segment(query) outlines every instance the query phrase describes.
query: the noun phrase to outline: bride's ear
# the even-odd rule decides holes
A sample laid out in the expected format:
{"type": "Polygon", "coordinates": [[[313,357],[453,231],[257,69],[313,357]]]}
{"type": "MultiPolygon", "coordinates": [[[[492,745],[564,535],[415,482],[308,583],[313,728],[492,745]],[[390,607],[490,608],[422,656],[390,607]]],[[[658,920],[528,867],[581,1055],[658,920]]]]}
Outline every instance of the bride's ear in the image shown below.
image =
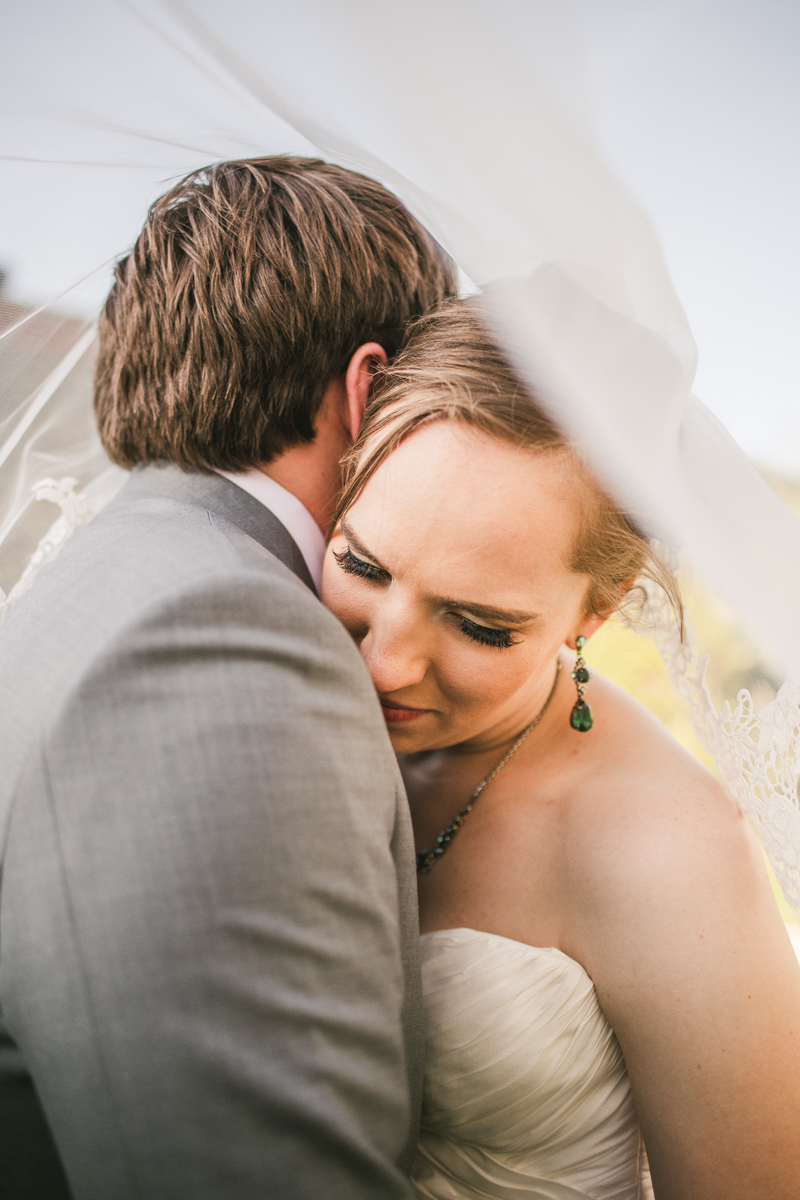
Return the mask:
{"type": "Polygon", "coordinates": [[[607,620],[609,616],[600,616],[595,614],[591,614],[584,618],[577,630],[565,640],[566,646],[575,651],[576,647],[577,638],[581,636],[588,640],[607,620]]]}
{"type": "Polygon", "coordinates": [[[347,395],[349,424],[352,441],[355,442],[362,423],[364,412],[369,396],[371,384],[376,367],[384,365],[388,359],[384,348],[375,342],[362,344],[354,353],[348,366],[345,378],[345,386],[347,395]]]}
{"type": "Polygon", "coordinates": [[[565,645],[574,650],[576,649],[576,640],[580,635],[588,640],[613,614],[617,609],[618,604],[621,604],[628,592],[636,585],[637,575],[633,575],[619,584],[618,599],[617,604],[610,606],[608,610],[601,614],[594,612],[587,614],[573,634],[565,641],[565,645]]]}

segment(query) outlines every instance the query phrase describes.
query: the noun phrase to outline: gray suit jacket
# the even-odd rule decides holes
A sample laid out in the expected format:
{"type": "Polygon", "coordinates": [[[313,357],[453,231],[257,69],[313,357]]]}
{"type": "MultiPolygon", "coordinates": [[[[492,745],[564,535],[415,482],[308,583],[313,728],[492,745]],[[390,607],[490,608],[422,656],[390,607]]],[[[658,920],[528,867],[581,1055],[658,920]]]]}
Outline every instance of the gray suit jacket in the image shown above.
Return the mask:
{"type": "MultiPolygon", "coordinates": [[[[348,635],[318,601],[301,555],[285,528],[259,502],[223,478],[148,466],[136,471],[112,505],[76,536],[40,577],[0,634],[0,1019],[0,1064],[5,1063],[4,1112],[28,1089],[17,1140],[48,1156],[29,1110],[38,1096],[75,1200],[389,1199],[409,1196],[408,1183],[395,1163],[408,1164],[419,1109],[422,1046],[413,847],[401,783],[369,678],[348,635]]],[[[19,1195],[65,1195],[55,1184],[19,1195]]]]}

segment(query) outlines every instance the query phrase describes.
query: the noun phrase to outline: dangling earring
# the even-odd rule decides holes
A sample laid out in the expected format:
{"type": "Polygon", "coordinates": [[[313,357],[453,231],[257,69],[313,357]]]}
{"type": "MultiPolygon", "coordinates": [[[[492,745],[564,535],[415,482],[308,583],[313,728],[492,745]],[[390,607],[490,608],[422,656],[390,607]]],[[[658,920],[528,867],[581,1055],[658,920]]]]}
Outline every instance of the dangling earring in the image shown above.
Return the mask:
{"type": "Polygon", "coordinates": [[[577,657],[574,670],[570,675],[576,684],[578,698],[571,712],[570,723],[573,729],[580,732],[587,732],[592,728],[593,720],[591,709],[584,699],[585,686],[591,677],[582,655],[583,648],[586,642],[585,637],[579,636],[576,640],[577,657]]]}

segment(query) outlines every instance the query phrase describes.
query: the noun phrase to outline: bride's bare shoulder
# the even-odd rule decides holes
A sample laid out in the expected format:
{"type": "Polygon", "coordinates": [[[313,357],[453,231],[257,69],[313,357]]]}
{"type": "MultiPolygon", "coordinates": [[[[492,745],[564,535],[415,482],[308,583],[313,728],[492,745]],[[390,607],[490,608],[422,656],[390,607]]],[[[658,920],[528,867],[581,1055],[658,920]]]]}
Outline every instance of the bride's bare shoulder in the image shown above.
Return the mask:
{"type": "Polygon", "coordinates": [[[654,716],[611,684],[597,680],[594,728],[585,736],[594,740],[579,757],[584,759],[583,768],[576,771],[565,808],[563,850],[570,863],[571,895],[578,904],[589,903],[600,913],[622,902],[663,908],[665,887],[706,892],[709,881],[721,876],[727,889],[733,879],[741,886],[756,873],[763,875],[760,858],[740,811],[712,773],[683,748],[654,716]]]}

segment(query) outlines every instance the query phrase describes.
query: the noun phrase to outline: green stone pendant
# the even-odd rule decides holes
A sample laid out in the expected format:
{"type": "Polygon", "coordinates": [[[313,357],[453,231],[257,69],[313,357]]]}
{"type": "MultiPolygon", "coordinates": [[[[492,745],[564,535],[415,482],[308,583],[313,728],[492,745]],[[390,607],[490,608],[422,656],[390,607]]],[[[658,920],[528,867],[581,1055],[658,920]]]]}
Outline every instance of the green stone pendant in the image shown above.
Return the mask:
{"type": "Polygon", "coordinates": [[[570,723],[573,729],[580,732],[587,732],[592,728],[593,720],[590,706],[581,698],[573,707],[570,718],[570,723]]]}

